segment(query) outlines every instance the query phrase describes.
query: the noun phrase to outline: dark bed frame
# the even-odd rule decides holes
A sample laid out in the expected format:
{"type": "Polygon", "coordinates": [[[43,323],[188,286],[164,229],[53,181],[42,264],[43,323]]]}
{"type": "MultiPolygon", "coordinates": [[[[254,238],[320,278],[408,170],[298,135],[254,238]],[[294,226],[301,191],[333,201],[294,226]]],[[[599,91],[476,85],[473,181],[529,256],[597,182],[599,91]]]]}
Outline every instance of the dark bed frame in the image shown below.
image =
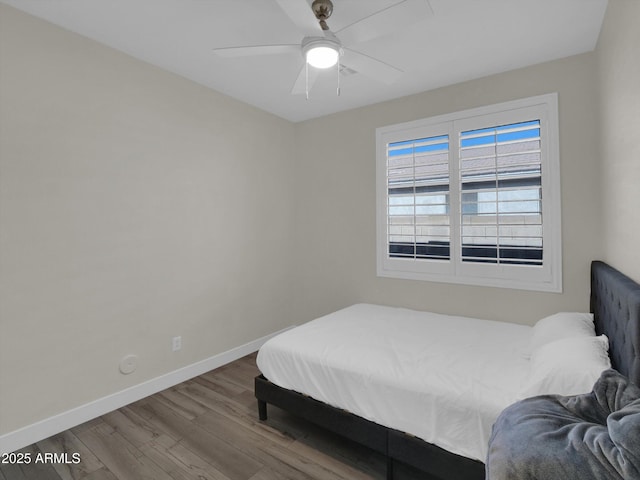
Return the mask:
{"type": "MultiPolygon", "coordinates": [[[[255,395],[258,400],[259,419],[263,421],[267,420],[267,404],[271,404],[312,422],[383,454],[387,459],[387,479],[392,480],[394,462],[399,461],[417,468],[437,478],[463,480],[481,480],[485,478],[485,468],[484,463],[457,455],[403,432],[385,427],[291,390],[278,387],[261,375],[255,378],[255,395]]],[[[594,317],[597,335],[604,334],[609,337],[612,366],[640,386],[640,285],[615,269],[600,261],[593,261],[591,267],[591,290],[590,307],[594,317]]]]}

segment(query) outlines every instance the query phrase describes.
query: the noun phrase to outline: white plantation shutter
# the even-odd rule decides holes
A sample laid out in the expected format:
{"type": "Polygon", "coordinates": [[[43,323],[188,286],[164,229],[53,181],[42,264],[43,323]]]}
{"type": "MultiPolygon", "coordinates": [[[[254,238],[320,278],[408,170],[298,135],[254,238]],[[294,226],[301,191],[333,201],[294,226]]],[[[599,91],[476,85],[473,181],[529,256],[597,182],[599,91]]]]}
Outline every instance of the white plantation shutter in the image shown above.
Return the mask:
{"type": "Polygon", "coordinates": [[[388,145],[387,156],[387,205],[388,211],[387,218],[388,248],[390,257],[403,258],[449,260],[450,227],[449,212],[449,143],[448,134],[432,137],[392,143],[388,145]]]}
{"type": "Polygon", "coordinates": [[[561,245],[557,105],[557,95],[551,94],[377,129],[378,181],[378,274],[383,276],[561,292],[561,245]]]}
{"type": "Polygon", "coordinates": [[[462,261],[513,264],[543,265],[542,174],[540,127],[540,120],[536,120],[461,132],[459,138],[461,205],[461,227],[462,261]]]}

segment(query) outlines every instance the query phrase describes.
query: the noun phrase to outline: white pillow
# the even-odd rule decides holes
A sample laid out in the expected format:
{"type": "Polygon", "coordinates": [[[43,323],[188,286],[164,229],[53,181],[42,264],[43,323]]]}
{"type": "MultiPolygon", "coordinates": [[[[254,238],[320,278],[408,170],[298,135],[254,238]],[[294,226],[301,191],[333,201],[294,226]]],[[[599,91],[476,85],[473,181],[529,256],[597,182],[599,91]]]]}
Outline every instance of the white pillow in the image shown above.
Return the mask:
{"type": "Polygon", "coordinates": [[[535,350],[548,343],[565,338],[582,337],[591,337],[595,336],[595,329],[593,319],[593,314],[588,313],[570,312],[560,312],[539,320],[534,326],[530,343],[529,351],[529,355],[533,354],[535,350]]]}
{"type": "Polygon", "coordinates": [[[611,367],[608,351],[609,342],[605,335],[594,337],[581,337],[567,338],[549,343],[538,348],[532,355],[531,360],[530,373],[527,383],[520,392],[519,398],[548,394],[571,395],[582,394],[590,392],[603,371],[611,367]]]}

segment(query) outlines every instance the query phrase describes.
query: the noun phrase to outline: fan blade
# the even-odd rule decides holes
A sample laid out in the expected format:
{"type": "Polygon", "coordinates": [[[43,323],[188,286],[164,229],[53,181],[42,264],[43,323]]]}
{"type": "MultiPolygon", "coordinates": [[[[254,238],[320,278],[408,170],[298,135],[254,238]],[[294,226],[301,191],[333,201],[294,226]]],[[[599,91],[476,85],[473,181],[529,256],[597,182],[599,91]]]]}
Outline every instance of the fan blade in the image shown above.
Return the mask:
{"type": "Polygon", "coordinates": [[[306,36],[317,36],[321,34],[322,30],[309,4],[304,0],[276,0],[280,7],[290,18],[302,33],[306,36]]]}
{"type": "Polygon", "coordinates": [[[277,44],[275,45],[266,45],[244,46],[217,48],[213,49],[213,52],[217,55],[223,57],[231,57],[254,56],[258,55],[281,54],[287,53],[300,52],[300,44],[277,44]]]}
{"type": "Polygon", "coordinates": [[[406,26],[411,25],[427,18],[433,14],[427,0],[404,0],[349,25],[336,32],[343,44],[351,45],[366,41],[395,32],[399,32],[406,26]]]}
{"type": "Polygon", "coordinates": [[[304,94],[311,90],[313,85],[318,77],[318,69],[312,67],[308,67],[304,63],[293,86],[290,94],[304,94]],[[304,72],[308,68],[308,74],[304,72]]]}
{"type": "Polygon", "coordinates": [[[394,82],[405,72],[388,64],[364,54],[348,48],[343,47],[344,53],[341,62],[343,65],[376,80],[389,84],[394,82]]]}

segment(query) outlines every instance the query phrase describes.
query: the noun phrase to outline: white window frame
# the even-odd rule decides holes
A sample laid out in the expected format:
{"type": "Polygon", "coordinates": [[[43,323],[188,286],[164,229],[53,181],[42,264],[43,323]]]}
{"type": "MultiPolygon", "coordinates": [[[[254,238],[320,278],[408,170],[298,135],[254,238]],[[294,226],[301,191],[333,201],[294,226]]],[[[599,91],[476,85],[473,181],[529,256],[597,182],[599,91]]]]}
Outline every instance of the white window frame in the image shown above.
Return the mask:
{"type": "Polygon", "coordinates": [[[562,292],[562,268],[561,207],[558,111],[557,93],[551,93],[389,126],[376,128],[377,174],[377,275],[385,277],[552,292],[562,292]],[[542,179],[543,266],[492,264],[461,262],[462,248],[460,238],[460,193],[458,135],[462,131],[526,121],[534,119],[540,119],[542,179]],[[432,260],[391,257],[388,252],[388,212],[387,155],[388,145],[392,143],[444,134],[449,135],[450,221],[450,260],[432,260]]]}

